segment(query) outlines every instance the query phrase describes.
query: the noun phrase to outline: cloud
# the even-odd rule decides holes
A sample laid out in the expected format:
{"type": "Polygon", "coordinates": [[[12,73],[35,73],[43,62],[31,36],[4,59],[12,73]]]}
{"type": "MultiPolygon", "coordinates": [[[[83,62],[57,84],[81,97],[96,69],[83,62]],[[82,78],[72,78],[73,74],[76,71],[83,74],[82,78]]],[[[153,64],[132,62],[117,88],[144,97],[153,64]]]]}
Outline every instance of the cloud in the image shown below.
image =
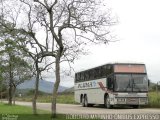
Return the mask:
{"type": "Polygon", "coordinates": [[[155,82],[159,81],[160,77],[159,73],[160,69],[160,63],[159,65],[160,58],[159,53],[160,49],[159,44],[160,46],[160,17],[159,15],[160,7],[159,8],[160,1],[158,0],[108,0],[105,2],[108,2],[109,6],[113,9],[113,14],[117,14],[119,18],[119,25],[118,25],[113,28],[115,33],[118,37],[120,41],[113,43],[111,43],[107,46],[93,46],[89,48],[90,52],[92,53],[87,56],[84,56],[80,59],[75,62],[75,67],[77,71],[94,67],[105,63],[112,62],[132,61],[133,62],[142,62],[146,64],[149,77],[154,82],[155,82]]]}

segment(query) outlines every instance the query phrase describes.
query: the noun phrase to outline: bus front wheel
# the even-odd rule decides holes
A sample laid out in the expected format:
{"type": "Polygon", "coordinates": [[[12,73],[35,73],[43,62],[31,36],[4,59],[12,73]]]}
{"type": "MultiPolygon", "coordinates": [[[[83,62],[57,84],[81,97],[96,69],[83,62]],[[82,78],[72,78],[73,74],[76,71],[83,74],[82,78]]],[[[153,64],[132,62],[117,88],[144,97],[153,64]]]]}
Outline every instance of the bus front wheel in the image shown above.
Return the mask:
{"type": "Polygon", "coordinates": [[[110,105],[109,95],[106,95],[104,99],[104,103],[105,107],[109,109],[113,107],[113,105],[110,105]]]}

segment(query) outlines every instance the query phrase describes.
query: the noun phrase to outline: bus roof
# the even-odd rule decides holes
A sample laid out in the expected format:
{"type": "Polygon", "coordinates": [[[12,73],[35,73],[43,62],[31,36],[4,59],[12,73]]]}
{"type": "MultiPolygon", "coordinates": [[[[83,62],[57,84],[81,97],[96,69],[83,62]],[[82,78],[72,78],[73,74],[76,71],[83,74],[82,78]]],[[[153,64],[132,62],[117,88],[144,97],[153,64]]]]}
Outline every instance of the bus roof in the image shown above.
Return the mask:
{"type": "Polygon", "coordinates": [[[85,72],[86,71],[96,68],[101,67],[107,65],[105,66],[109,66],[122,65],[146,65],[143,63],[139,63],[133,62],[135,63],[131,62],[127,62],[129,63],[121,62],[122,63],[115,62],[117,63],[109,63],[97,66],[87,69],[76,72],[77,73],[85,72]]]}

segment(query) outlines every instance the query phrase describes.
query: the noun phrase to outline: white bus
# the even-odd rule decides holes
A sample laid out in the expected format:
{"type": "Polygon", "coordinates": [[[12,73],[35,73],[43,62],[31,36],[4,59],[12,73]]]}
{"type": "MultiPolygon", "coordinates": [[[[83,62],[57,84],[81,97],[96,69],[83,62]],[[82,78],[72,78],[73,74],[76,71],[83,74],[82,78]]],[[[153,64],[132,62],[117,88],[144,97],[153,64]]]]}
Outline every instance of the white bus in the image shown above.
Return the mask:
{"type": "Polygon", "coordinates": [[[75,87],[74,85],[75,93],[75,101],[82,104],[83,107],[91,106],[95,104],[104,104],[106,108],[111,108],[116,105],[128,105],[137,108],[141,105],[147,105],[148,103],[148,81],[147,74],[145,66],[145,64],[129,63],[115,63],[113,64],[107,64],[90,69],[76,73],[75,76],[75,87]]]}

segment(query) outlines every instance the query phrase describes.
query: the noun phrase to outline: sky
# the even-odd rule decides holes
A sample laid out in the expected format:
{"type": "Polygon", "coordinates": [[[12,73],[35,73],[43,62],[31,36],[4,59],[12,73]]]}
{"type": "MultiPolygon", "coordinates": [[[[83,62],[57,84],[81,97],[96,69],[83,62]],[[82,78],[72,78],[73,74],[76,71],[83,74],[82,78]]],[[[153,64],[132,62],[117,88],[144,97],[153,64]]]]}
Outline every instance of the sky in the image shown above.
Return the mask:
{"type": "MultiPolygon", "coordinates": [[[[112,14],[117,16],[119,21],[117,25],[112,28],[112,33],[117,36],[117,42],[112,42],[107,45],[97,45],[89,46],[88,48],[90,53],[86,56],[82,56],[77,60],[74,62],[73,67],[77,73],[78,70],[79,71],[97,66],[108,63],[121,62],[131,62],[142,63],[146,64],[147,71],[148,75],[148,77],[151,81],[156,83],[156,82],[160,81],[160,12],[159,14],[160,10],[159,4],[160,6],[160,1],[158,0],[105,0],[105,1],[112,10],[112,14]]],[[[71,87],[75,84],[73,78],[67,77],[63,77],[61,83],[61,85],[69,87],[71,87]]]]}

